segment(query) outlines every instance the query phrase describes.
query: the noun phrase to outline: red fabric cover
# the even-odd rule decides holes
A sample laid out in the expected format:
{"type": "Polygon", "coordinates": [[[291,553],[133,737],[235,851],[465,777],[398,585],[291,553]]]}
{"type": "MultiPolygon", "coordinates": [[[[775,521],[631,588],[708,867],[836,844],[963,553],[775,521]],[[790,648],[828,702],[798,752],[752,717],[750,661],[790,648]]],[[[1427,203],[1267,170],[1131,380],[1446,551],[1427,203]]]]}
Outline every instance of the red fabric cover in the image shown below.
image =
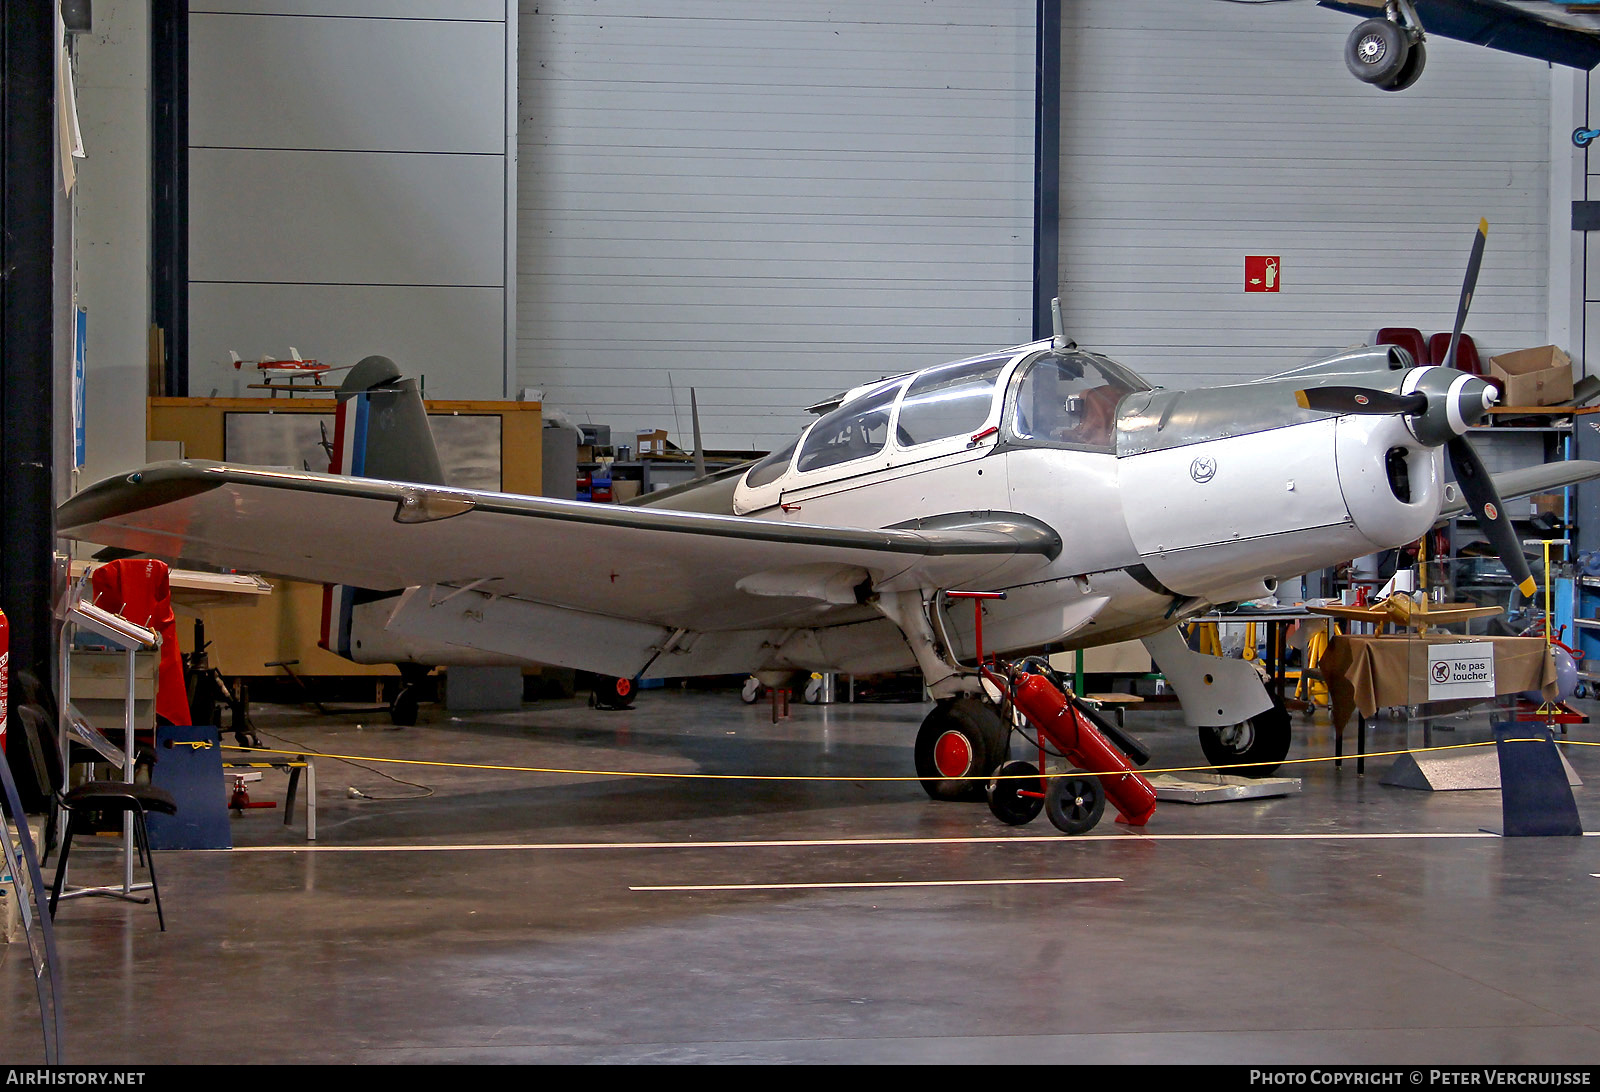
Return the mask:
{"type": "Polygon", "coordinates": [[[118,614],[129,621],[154,630],[161,635],[161,650],[157,682],[156,713],[172,725],[188,725],[192,723],[188,705],[174,612],[172,608],[168,566],[159,560],[134,558],[111,561],[95,569],[91,576],[95,605],[118,614]]]}
{"type": "MultiPolygon", "coordinates": [[[[1463,333],[1459,339],[1454,367],[1459,370],[1481,376],[1486,373],[1471,335],[1463,333]]],[[[1433,334],[1429,341],[1430,354],[1434,363],[1442,364],[1447,354],[1451,334],[1447,332],[1433,334]]]]}
{"type": "Polygon", "coordinates": [[[1395,345],[1407,350],[1412,357],[1415,364],[1419,366],[1430,365],[1430,348],[1419,329],[1413,328],[1383,328],[1378,331],[1375,345],[1395,345]]]}

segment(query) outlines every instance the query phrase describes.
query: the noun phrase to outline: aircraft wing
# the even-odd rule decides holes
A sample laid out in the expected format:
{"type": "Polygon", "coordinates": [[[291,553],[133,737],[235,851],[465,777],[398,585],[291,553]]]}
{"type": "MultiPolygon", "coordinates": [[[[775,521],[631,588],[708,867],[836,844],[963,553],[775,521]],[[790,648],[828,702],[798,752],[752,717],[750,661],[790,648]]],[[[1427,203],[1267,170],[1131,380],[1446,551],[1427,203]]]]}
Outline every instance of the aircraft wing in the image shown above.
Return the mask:
{"type": "MultiPolygon", "coordinates": [[[[1588,460],[1568,460],[1527,467],[1490,476],[1500,497],[1504,501],[1552,491],[1600,477],[1600,462],[1588,460]]],[[[1438,520],[1443,521],[1468,514],[1469,506],[1453,482],[1446,487],[1445,500],[1438,520]]]]}
{"type": "MultiPolygon", "coordinates": [[[[1593,30],[1498,0],[1412,0],[1426,34],[1450,38],[1589,71],[1600,64],[1600,35],[1593,30]]],[[[1363,18],[1382,17],[1385,6],[1383,0],[1318,0],[1319,5],[1363,18]]]]}
{"type": "Polygon", "coordinates": [[[1001,513],[956,513],[886,530],[833,527],[637,507],[615,506],[187,460],[160,464],[98,483],[63,503],[56,518],[61,536],[178,560],[272,573],[296,579],[382,590],[422,586],[461,588],[599,615],[701,631],[803,624],[810,627],[877,616],[858,602],[863,588],[983,588],[1042,567],[1062,549],[1055,531],[1030,517],[1001,513]]]}

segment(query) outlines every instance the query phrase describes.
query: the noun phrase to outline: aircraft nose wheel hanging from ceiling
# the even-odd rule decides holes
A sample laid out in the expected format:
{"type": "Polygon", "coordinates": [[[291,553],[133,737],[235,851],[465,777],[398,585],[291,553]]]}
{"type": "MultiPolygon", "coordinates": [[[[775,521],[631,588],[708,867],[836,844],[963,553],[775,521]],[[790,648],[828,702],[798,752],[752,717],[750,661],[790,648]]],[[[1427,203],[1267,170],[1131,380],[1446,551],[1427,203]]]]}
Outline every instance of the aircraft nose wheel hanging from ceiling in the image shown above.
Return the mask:
{"type": "Polygon", "coordinates": [[[1401,91],[1413,85],[1421,75],[1426,62],[1425,35],[1409,2],[1390,2],[1385,17],[1368,19],[1358,24],[1347,39],[1345,47],[1345,62],[1350,72],[1358,79],[1386,91],[1401,91]]]}

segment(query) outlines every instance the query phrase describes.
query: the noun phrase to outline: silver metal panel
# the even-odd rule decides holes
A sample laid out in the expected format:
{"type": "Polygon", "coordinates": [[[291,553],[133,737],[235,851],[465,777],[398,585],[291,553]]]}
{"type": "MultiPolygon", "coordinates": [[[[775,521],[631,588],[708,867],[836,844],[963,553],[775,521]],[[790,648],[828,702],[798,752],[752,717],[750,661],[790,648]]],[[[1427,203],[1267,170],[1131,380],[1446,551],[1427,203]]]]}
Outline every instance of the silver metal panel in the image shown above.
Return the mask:
{"type": "Polygon", "coordinates": [[[552,405],[581,408],[620,431],[664,426],[681,438],[687,429],[686,386],[696,386],[708,445],[767,448],[786,441],[805,421],[800,406],[868,379],[1027,340],[1031,335],[1032,166],[1035,4],[1019,0],[976,6],[956,0],[802,0],[777,8],[684,1],[525,0],[520,4],[521,84],[518,262],[518,385],[541,387],[552,405]]]}
{"type": "Polygon", "coordinates": [[[343,19],[195,13],[190,18],[190,87],[189,139],[192,146],[385,151],[467,152],[501,156],[505,149],[505,72],[502,64],[505,24],[437,19],[343,19]]]}
{"type": "Polygon", "coordinates": [[[1157,774],[1148,779],[1153,787],[1158,801],[1197,804],[1217,803],[1235,800],[1268,798],[1299,794],[1303,790],[1300,778],[1249,778],[1235,775],[1186,772],[1182,774],[1157,774]]]}
{"type": "Polygon", "coordinates": [[[503,161],[497,156],[213,149],[193,148],[190,152],[190,280],[197,281],[501,286],[503,273],[503,161]]]}
{"type": "Polygon", "coordinates": [[[1444,38],[1429,38],[1426,70],[1414,88],[1390,95],[1352,79],[1341,60],[1351,17],[1312,5],[1195,3],[1184,0],[1076,0],[1063,6],[1061,294],[1068,334],[1125,362],[1153,383],[1181,388],[1197,377],[1257,377],[1366,339],[1382,326],[1418,326],[1427,334],[1451,328],[1473,226],[1487,216],[1491,236],[1467,332],[1489,353],[1546,343],[1550,148],[1548,65],[1444,38]],[[1279,293],[1243,293],[1244,256],[1280,255],[1282,279],[1279,293]]]}
{"type": "Polygon", "coordinates": [[[256,380],[253,368],[233,369],[227,353],[234,349],[248,362],[267,354],[286,353],[292,345],[311,357],[335,364],[352,364],[370,354],[389,356],[410,376],[422,376],[427,397],[451,399],[495,399],[503,397],[501,319],[504,292],[499,287],[481,288],[303,284],[201,283],[190,286],[190,392],[194,395],[246,396],[267,393],[246,388],[256,380]]]}
{"type": "MultiPolygon", "coordinates": [[[[1426,791],[1498,790],[1501,786],[1499,756],[1496,750],[1484,749],[1478,751],[1450,754],[1426,753],[1401,755],[1381,780],[1384,785],[1426,791]]],[[[1583,783],[1564,755],[1559,754],[1570,786],[1580,787],[1583,783]]]]}

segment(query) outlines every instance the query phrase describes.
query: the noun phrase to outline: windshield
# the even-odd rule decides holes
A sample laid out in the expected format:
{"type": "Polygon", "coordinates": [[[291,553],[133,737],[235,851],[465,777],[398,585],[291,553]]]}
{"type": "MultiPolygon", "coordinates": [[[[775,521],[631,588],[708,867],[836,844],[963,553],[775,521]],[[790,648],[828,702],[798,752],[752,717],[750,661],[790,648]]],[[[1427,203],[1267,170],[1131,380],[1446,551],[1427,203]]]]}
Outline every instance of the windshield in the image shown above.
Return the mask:
{"type": "Polygon", "coordinates": [[[1113,447],[1117,404],[1128,394],[1149,388],[1133,374],[1113,362],[1083,353],[1046,353],[1024,366],[1009,423],[1014,439],[1111,451],[1113,447]]]}

